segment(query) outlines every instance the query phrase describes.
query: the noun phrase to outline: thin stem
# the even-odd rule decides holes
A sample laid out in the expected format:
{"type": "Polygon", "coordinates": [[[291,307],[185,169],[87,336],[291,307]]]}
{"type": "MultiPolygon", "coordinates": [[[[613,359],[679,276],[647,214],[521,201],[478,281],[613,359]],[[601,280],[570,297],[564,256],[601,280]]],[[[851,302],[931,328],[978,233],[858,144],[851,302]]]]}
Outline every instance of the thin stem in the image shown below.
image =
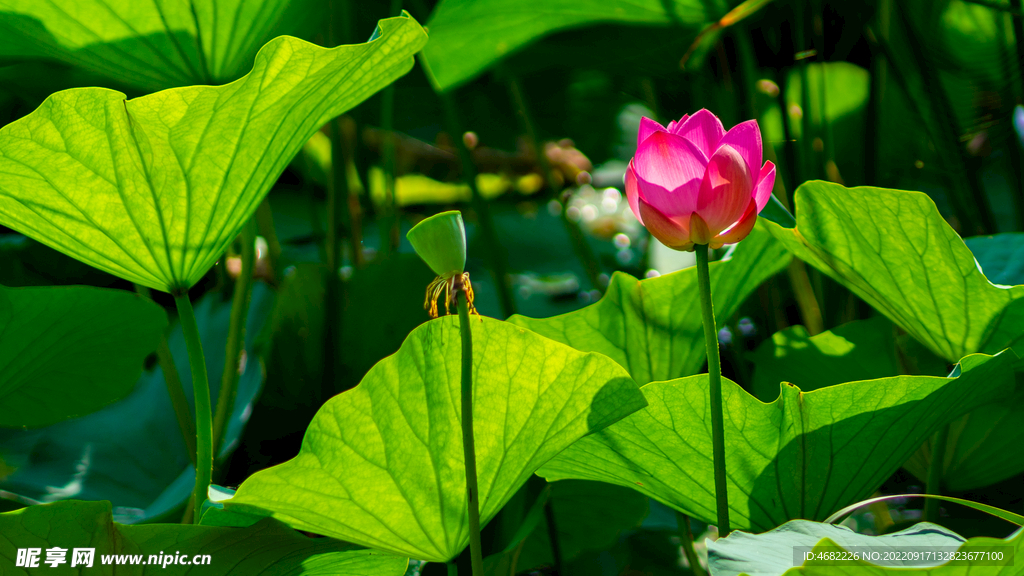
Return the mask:
{"type": "Polygon", "coordinates": [[[812,337],[824,331],[824,325],[820,306],[816,297],[804,262],[795,258],[790,264],[787,271],[805,328],[812,337]]]}
{"type": "Polygon", "coordinates": [[[694,576],[705,576],[706,573],[694,549],[694,540],[690,525],[688,516],[680,512],[676,511],[676,517],[683,550],[694,576]]]}
{"type": "MultiPolygon", "coordinates": [[[[508,72],[510,91],[528,141],[537,155],[537,160],[549,188],[558,197],[560,188],[546,154],[542,147],[520,83],[517,76],[508,72]]],[[[577,257],[584,269],[593,287],[603,293],[604,287],[599,279],[601,268],[592,248],[583,233],[578,223],[569,219],[567,207],[563,205],[561,212],[561,219],[568,234],[577,257]]]]}
{"type": "Polygon", "coordinates": [[[383,89],[381,104],[381,126],[383,134],[382,161],[384,188],[384,199],[382,205],[382,216],[379,220],[381,251],[382,256],[386,256],[397,249],[400,239],[398,203],[395,195],[396,183],[396,162],[395,139],[393,127],[394,107],[394,85],[392,84],[383,89]]]}
{"type": "Polygon", "coordinates": [[[724,425],[720,359],[710,282],[707,244],[695,246],[702,317],[708,364],[710,405],[711,413],[715,490],[717,505],[718,531],[721,537],[727,536],[730,531],[725,454],[724,425]]]}
{"type": "Polygon", "coordinates": [[[500,243],[487,201],[480,195],[476,182],[476,170],[471,155],[463,140],[460,120],[454,99],[450,93],[437,92],[438,96],[442,101],[445,109],[449,132],[460,161],[463,181],[471,190],[471,203],[478,219],[485,246],[489,254],[490,267],[496,286],[503,315],[507,318],[515,313],[515,306],[507,269],[507,256],[500,243]]]}
{"type": "MultiPolygon", "coordinates": [[[[933,438],[930,463],[926,483],[926,494],[941,495],[941,483],[943,475],[945,456],[950,428],[948,423],[938,431],[933,438]]],[[[940,501],[929,497],[924,504],[923,521],[938,522],[940,501]]]]}
{"type": "Polygon", "coordinates": [[[174,297],[188,352],[192,376],[196,418],[197,452],[196,478],[193,494],[193,523],[199,523],[201,508],[206,499],[211,480],[213,463],[213,433],[211,401],[206,366],[198,327],[192,306],[186,290],[174,295],[174,297]]]}
{"type": "Polygon", "coordinates": [[[563,562],[560,541],[558,534],[557,524],[555,518],[552,500],[548,499],[544,506],[546,525],[556,574],[560,575],[565,574],[563,567],[563,562]]]}
{"type": "Polygon", "coordinates": [[[266,240],[268,249],[268,262],[271,273],[275,279],[279,273],[278,267],[282,250],[274,222],[272,209],[270,203],[269,196],[266,196],[257,209],[256,218],[258,233],[266,240]]]}
{"type": "Polygon", "coordinates": [[[473,364],[472,353],[472,333],[466,293],[461,290],[456,294],[462,341],[462,373],[461,392],[462,430],[466,477],[468,514],[472,571],[473,576],[484,576],[481,543],[477,475],[472,409],[473,390],[472,383],[473,364]]]}
{"type": "MultiPolygon", "coordinates": [[[[161,340],[156,351],[158,363],[164,376],[165,383],[172,406],[191,462],[195,466],[196,460],[195,426],[191,416],[191,409],[185,396],[178,372],[168,345],[166,335],[162,335],[161,340]]],[[[151,291],[146,287],[135,283],[134,287],[136,292],[143,297],[151,299],[151,291]]]]}
{"type": "Polygon", "coordinates": [[[447,569],[447,576],[458,576],[457,564],[454,561],[446,563],[447,569]]]}
{"type": "MultiPolygon", "coordinates": [[[[337,118],[329,123],[332,159],[327,191],[327,201],[328,223],[326,231],[326,256],[327,272],[325,290],[325,319],[323,343],[324,370],[320,393],[320,402],[324,402],[334,394],[340,365],[338,336],[341,311],[341,286],[340,269],[342,258],[341,228],[348,219],[347,188],[341,129],[337,118]]],[[[353,251],[358,250],[358,246],[353,246],[353,251]]]]}
{"type": "Polygon", "coordinates": [[[240,359],[244,347],[247,315],[252,289],[252,276],[255,258],[255,220],[251,218],[240,233],[241,247],[241,271],[235,283],[230,316],[224,366],[213,425],[214,455],[219,454],[229,418],[233,410],[237,393],[237,386],[240,374],[240,359]]]}

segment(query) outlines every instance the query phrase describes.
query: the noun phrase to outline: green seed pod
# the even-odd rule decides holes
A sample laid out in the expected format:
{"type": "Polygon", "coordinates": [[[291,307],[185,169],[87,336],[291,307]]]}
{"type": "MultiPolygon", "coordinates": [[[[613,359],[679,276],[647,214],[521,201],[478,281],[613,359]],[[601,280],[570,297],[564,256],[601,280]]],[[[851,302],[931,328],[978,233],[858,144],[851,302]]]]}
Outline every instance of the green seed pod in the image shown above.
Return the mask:
{"type": "Polygon", "coordinates": [[[466,257],[466,238],[463,220],[460,212],[456,210],[440,213],[425,219],[416,225],[408,232],[407,237],[416,252],[438,276],[446,278],[462,273],[465,269],[466,257]]]}

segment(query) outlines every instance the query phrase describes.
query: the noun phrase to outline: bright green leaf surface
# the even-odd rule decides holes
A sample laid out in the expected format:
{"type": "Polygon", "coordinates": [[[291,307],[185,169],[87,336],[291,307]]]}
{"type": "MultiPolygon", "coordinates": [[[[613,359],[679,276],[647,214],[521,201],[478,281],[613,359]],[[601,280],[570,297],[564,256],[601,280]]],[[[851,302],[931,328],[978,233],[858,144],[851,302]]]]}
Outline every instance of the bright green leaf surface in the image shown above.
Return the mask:
{"type": "MultiPolygon", "coordinates": [[[[732,525],[738,529],[768,530],[794,518],[822,519],[842,507],[867,497],[883,483],[925,439],[940,427],[977,406],[1008,395],[1014,355],[1007,352],[994,357],[974,355],[965,358],[951,377],[903,376],[842,384],[804,393],[793,385],[783,385],[781,396],[771,404],[762,403],[728,380],[723,383],[727,467],[732,525]]],[[[630,487],[702,521],[713,523],[716,518],[707,376],[701,375],[665,382],[653,382],[642,387],[650,406],[570,446],[537,473],[551,480],[575,478],[603,481],[630,487]]]]}
{"type": "MultiPolygon", "coordinates": [[[[43,428],[27,430],[0,430],[0,494],[23,504],[32,504],[70,499],[108,500],[114,503],[116,521],[127,523],[164,518],[188,500],[194,484],[194,473],[168,395],[162,371],[158,367],[141,375],[129,396],[92,414],[43,428]]],[[[234,448],[246,424],[262,385],[263,371],[256,342],[273,306],[274,294],[264,283],[255,283],[247,320],[245,370],[239,380],[236,401],[223,443],[225,455],[234,448]]],[[[194,304],[209,374],[222,374],[231,302],[221,301],[217,293],[212,292],[194,304]]],[[[192,399],[191,377],[185,343],[179,325],[174,325],[167,338],[187,399],[192,399]]],[[[216,401],[220,380],[214,377],[211,381],[212,398],[216,401]]]]}
{"type": "MultiPolygon", "coordinates": [[[[634,380],[640,384],[692,375],[701,368],[706,356],[698,293],[696,268],[690,268],[655,278],[639,281],[624,273],[615,273],[604,297],[596,304],[571,313],[539,320],[515,315],[508,321],[585,352],[598,352],[611,358],[627,369],[634,380]]],[[[761,229],[755,228],[748,238],[737,245],[731,259],[709,264],[716,317],[721,323],[727,321],[747,297],[763,282],[789,264],[789,257],[784,248],[761,229]]]]}
{"type": "Polygon", "coordinates": [[[779,396],[779,382],[789,382],[806,391],[857,380],[866,380],[898,375],[899,371],[896,359],[892,324],[882,316],[867,320],[851,322],[811,337],[803,326],[794,326],[778,332],[763,343],[751,357],[754,366],[753,391],[761,401],[770,402],[779,396]]]}
{"type": "MultiPolygon", "coordinates": [[[[737,576],[744,573],[762,576],[780,576],[794,566],[794,547],[814,548],[826,539],[836,545],[846,547],[870,547],[880,553],[898,554],[913,547],[946,547],[956,550],[966,541],[963,537],[939,525],[923,522],[895,533],[876,536],[859,534],[846,527],[803,520],[794,520],[762,534],[751,534],[740,531],[733,532],[729,536],[710,543],[708,549],[710,568],[716,576],[737,576]]],[[[935,566],[942,562],[902,563],[896,562],[908,566],[935,566]]]]}
{"type": "Polygon", "coordinates": [[[33,507],[0,515],[0,573],[23,573],[15,566],[18,548],[43,548],[38,567],[27,569],[29,573],[134,575],[153,574],[203,576],[315,575],[320,576],[401,576],[406,570],[408,559],[376,551],[357,549],[343,542],[310,539],[269,518],[248,528],[225,528],[174,524],[124,525],[113,522],[110,502],[70,501],[33,507]],[[135,565],[103,565],[105,555],[143,555],[138,564],[148,564],[151,555],[172,554],[185,554],[191,562],[196,555],[210,555],[210,564],[195,566],[173,564],[135,565]],[[93,567],[71,567],[73,548],[95,548],[93,567]],[[67,549],[66,563],[56,569],[45,564],[47,548],[58,547],[67,549]]]}
{"type": "Polygon", "coordinates": [[[382,35],[370,43],[326,49],[287,36],[275,39],[262,48],[250,73],[233,83],[220,87],[199,86],[173,89],[126,101],[120,92],[94,88],[68,90],[51,95],[35,112],[0,129],[0,223],[94,266],[131,281],[165,291],[183,290],[196,283],[222,254],[302,144],[327,120],[344,112],[411,69],[413,55],[427,40],[422,28],[409,16],[381,20],[382,35]]]}
{"type": "MultiPolygon", "coordinates": [[[[941,217],[930,199],[921,193],[863,187],[850,189],[824,182],[807,182],[796,191],[797,227],[790,230],[768,222],[768,229],[795,254],[856,293],[939,356],[951,362],[964,355],[976,352],[993,353],[1024,342],[1024,286],[995,286],[979,269],[973,253],[941,217]]],[[[959,447],[948,451],[946,485],[964,488],[980,486],[1024,470],[1024,457],[1017,448],[1024,439],[1024,431],[1018,424],[1024,416],[1024,388],[1010,400],[986,406],[952,426],[957,432],[952,441],[959,447]]],[[[1000,270],[997,246],[972,239],[993,271],[1000,270]]],[[[928,452],[921,453],[908,465],[918,477],[926,476],[928,452]]]]}
{"type": "Polygon", "coordinates": [[[469,80],[512,52],[544,35],[558,30],[598,23],[617,23],[637,25],[660,25],[681,24],[697,27],[707,20],[704,3],[698,0],[443,0],[435,9],[428,25],[432,39],[424,51],[424,62],[428,65],[437,88],[447,90],[469,80]]]}
{"type": "Polygon", "coordinates": [[[980,271],[970,250],[940,215],[930,197],[921,193],[866,187],[848,189],[837,184],[815,181],[802,184],[796,192],[796,229],[786,229],[770,222],[765,225],[790,251],[856,293],[938,355],[951,362],[974,352],[994,353],[1019,344],[1024,336],[1024,285],[1011,288],[994,286],[980,271]]]}
{"type": "Polygon", "coordinates": [[[41,58],[56,59],[105,76],[118,82],[150,91],[194,84],[220,84],[238,78],[252,62],[259,48],[274,36],[300,33],[324,6],[310,0],[191,0],[157,0],[150,2],[127,0],[0,0],[0,58],[41,58]]]}
{"type": "MultiPolygon", "coordinates": [[[[252,476],[240,486],[235,497],[225,503],[225,508],[262,509],[298,528],[429,561],[445,562],[458,554],[469,543],[459,404],[461,349],[457,317],[450,316],[424,324],[412,332],[398,352],[377,364],[356,388],[334,397],[319,411],[308,430],[298,457],[252,476]]],[[[538,467],[576,440],[644,406],[643,396],[624,371],[602,355],[584,354],[502,321],[473,318],[474,358],[474,424],[482,522],[487,523],[538,467]]]]}
{"type": "Polygon", "coordinates": [[[0,427],[43,426],[92,412],[127,395],[141,372],[145,357],[156,349],[168,320],[164,310],[157,305],[130,292],[76,286],[70,287],[12,288],[0,287],[0,427]]]}

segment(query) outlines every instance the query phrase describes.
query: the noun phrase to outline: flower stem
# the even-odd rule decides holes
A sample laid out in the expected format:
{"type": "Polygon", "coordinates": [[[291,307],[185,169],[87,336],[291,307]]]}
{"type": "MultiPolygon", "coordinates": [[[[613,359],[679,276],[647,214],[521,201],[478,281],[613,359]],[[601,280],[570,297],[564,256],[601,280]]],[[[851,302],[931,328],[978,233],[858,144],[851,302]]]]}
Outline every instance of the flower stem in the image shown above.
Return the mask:
{"type": "Polygon", "coordinates": [[[696,576],[705,576],[706,574],[694,549],[694,539],[689,522],[689,517],[680,512],[676,511],[676,517],[679,531],[679,535],[684,553],[690,566],[691,572],[696,576]]]}
{"type": "MultiPolygon", "coordinates": [[[[931,444],[931,460],[926,481],[926,494],[941,495],[941,484],[944,467],[945,456],[950,428],[948,423],[936,433],[931,444]]],[[[939,510],[940,500],[928,497],[925,502],[923,513],[923,521],[936,523],[939,518],[939,510]]]]}
{"type": "Polygon", "coordinates": [[[478,492],[474,436],[473,431],[472,402],[473,393],[472,382],[473,361],[472,356],[472,335],[467,294],[461,290],[456,294],[462,341],[462,370],[461,393],[462,427],[467,493],[467,502],[470,536],[470,547],[472,571],[473,576],[484,576],[481,543],[478,492]]]}
{"type": "Polygon", "coordinates": [[[711,293],[707,245],[695,245],[702,318],[708,363],[709,389],[711,414],[715,491],[717,503],[718,530],[721,537],[727,536],[730,532],[725,455],[724,426],[720,360],[716,326],[711,293]]]}
{"type": "Polygon", "coordinates": [[[244,227],[240,236],[241,244],[241,271],[235,282],[226,348],[225,361],[213,424],[213,450],[215,455],[220,451],[229,418],[234,408],[239,377],[240,359],[244,346],[247,316],[252,289],[252,278],[255,256],[255,242],[256,228],[255,219],[251,219],[244,227]]]}
{"type": "Polygon", "coordinates": [[[447,576],[458,576],[457,564],[453,561],[446,563],[447,569],[447,576]]]}
{"type": "MultiPolygon", "coordinates": [[[[169,348],[166,335],[161,335],[161,340],[156,351],[158,362],[164,377],[165,383],[171,403],[177,419],[190,460],[194,466],[196,462],[195,429],[190,407],[184,393],[178,372],[169,348]]],[[[138,284],[134,284],[135,291],[140,295],[151,300],[151,293],[149,288],[138,284]]]]}
{"type": "Polygon", "coordinates": [[[213,434],[211,401],[205,361],[197,323],[187,291],[182,291],[174,296],[188,352],[192,376],[196,417],[197,453],[196,478],[193,494],[193,522],[198,523],[201,517],[200,510],[205,501],[211,480],[213,461],[213,434]]]}

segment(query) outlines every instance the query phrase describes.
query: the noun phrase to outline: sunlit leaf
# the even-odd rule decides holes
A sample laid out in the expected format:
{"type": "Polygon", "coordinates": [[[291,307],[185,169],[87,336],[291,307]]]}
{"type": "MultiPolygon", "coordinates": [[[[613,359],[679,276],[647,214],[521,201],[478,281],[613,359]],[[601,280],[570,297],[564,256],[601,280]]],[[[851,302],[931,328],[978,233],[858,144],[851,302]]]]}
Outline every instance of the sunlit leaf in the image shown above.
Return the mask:
{"type": "Polygon", "coordinates": [[[140,575],[144,574],[250,576],[290,574],[297,576],[401,576],[406,570],[408,559],[381,552],[356,548],[346,543],[306,537],[270,518],[248,528],[211,527],[174,524],[124,525],[113,522],[110,502],[67,501],[0,514],[0,573],[45,572],[55,569],[46,564],[47,549],[58,547],[66,550],[65,561],[54,573],[69,574],[140,575]],[[42,550],[35,568],[16,567],[19,549],[38,548],[42,550]],[[71,567],[74,548],[93,548],[92,567],[71,567]],[[189,564],[163,562],[168,555],[176,562],[182,555],[189,564]],[[121,561],[103,559],[113,555],[122,556],[121,561]]]}
{"type": "Polygon", "coordinates": [[[768,230],[796,255],[851,290],[949,363],[974,352],[994,353],[1019,344],[1024,337],[1024,285],[1010,288],[995,286],[979,269],[973,254],[939,214],[930,198],[922,193],[867,187],[850,188],[819,181],[804,183],[796,192],[796,229],[787,229],[767,221],[768,230]]]}
{"type": "MultiPolygon", "coordinates": [[[[164,518],[188,500],[194,484],[194,472],[168,394],[162,370],[158,366],[140,376],[129,396],[89,415],[33,430],[0,430],[0,495],[26,505],[70,499],[107,500],[113,502],[116,521],[126,523],[164,518]]],[[[256,347],[256,342],[273,306],[274,293],[265,285],[254,284],[247,323],[244,373],[240,376],[234,409],[225,434],[222,456],[234,449],[251,413],[263,381],[263,369],[256,347]]],[[[196,303],[195,309],[209,374],[222,374],[231,303],[220,299],[218,293],[210,293],[196,303]]],[[[172,326],[168,341],[186,397],[191,401],[193,391],[185,343],[179,326],[172,326]]],[[[220,380],[211,379],[212,398],[216,401],[220,380]]]]}
{"type": "MultiPolygon", "coordinates": [[[[762,403],[728,380],[723,381],[727,473],[731,521],[736,529],[768,530],[793,518],[822,519],[841,507],[871,495],[924,440],[945,424],[977,406],[1008,395],[1012,381],[1013,354],[1006,352],[994,357],[974,355],[965,358],[949,378],[926,376],[902,376],[841,384],[808,392],[784,383],[780,397],[771,404],[762,403]]],[[[653,382],[641,387],[650,405],[607,428],[576,442],[537,472],[549,480],[572,478],[596,480],[628,486],[704,522],[714,523],[716,519],[707,375],[699,375],[666,382],[653,382]]]]}
{"type": "MultiPolygon", "coordinates": [[[[458,318],[451,316],[424,324],[412,332],[398,352],[377,364],[357,387],[332,398],[314,417],[297,458],[254,475],[241,484],[234,498],[224,503],[225,509],[265,510],[294,527],[429,561],[445,562],[459,554],[469,541],[459,403],[461,352],[458,318]]],[[[602,355],[584,354],[502,321],[473,318],[474,360],[474,422],[482,523],[492,518],[538,467],[576,440],[644,406],[643,396],[624,371],[602,355]]]]}
{"type": "Polygon", "coordinates": [[[701,25],[706,21],[704,1],[695,0],[443,0],[435,9],[428,25],[432,39],[424,51],[424,59],[438,89],[447,90],[471,79],[510,53],[551,32],[598,23],[642,24],[667,26],[671,24],[701,25]]]}
{"type": "Polygon", "coordinates": [[[78,259],[123,278],[164,291],[182,291],[197,282],[225,250],[302,144],[327,120],[353,107],[412,68],[412,56],[427,40],[422,28],[408,16],[380,21],[381,35],[370,43],[325,49],[291,37],[276,38],[261,49],[251,73],[229,85],[176,88],[126,101],[120,92],[96,88],[73,89],[53,94],[33,113],[0,129],[0,222],[78,259]]]}
{"type": "MultiPolygon", "coordinates": [[[[691,268],[655,278],[639,281],[624,273],[615,273],[604,297],[596,304],[577,311],[550,318],[536,319],[514,315],[509,321],[582,351],[601,353],[611,358],[627,369],[638,384],[692,375],[699,370],[706,356],[697,286],[696,268],[691,268]]],[[[727,321],[747,297],[763,282],[789,264],[789,257],[783,247],[762,230],[756,228],[748,238],[736,246],[731,258],[725,261],[711,263],[710,270],[716,317],[721,323],[727,321]]]]}
{"type": "Polygon", "coordinates": [[[215,0],[157,0],[151,3],[128,0],[55,0],[44,2],[29,0],[1,0],[0,5],[0,58],[40,58],[55,59],[100,74],[117,82],[147,90],[153,90],[197,84],[218,84],[236,79],[250,66],[259,48],[272,37],[284,34],[301,35],[309,23],[326,10],[325,6],[311,0],[215,0]]]}
{"type": "Polygon", "coordinates": [[[0,427],[43,426],[90,413],[127,395],[141,372],[145,357],[156,349],[167,321],[166,313],[159,306],[130,292],[78,286],[71,287],[8,288],[0,286],[0,427]]]}

